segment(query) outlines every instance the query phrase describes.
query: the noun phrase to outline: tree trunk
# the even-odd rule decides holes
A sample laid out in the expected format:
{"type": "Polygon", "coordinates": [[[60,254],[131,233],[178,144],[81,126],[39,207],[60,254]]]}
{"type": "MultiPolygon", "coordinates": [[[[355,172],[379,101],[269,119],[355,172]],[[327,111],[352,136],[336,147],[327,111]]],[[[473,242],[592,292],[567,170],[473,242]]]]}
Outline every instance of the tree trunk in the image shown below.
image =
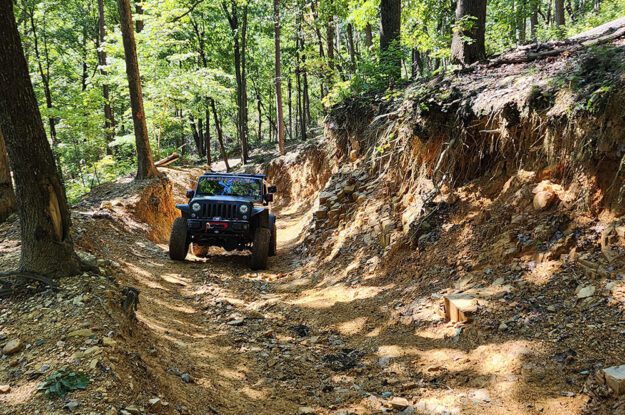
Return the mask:
{"type": "Polygon", "coordinates": [[[21,250],[20,271],[56,276],[71,275],[80,272],[81,266],[80,261],[74,252],[73,244],[70,233],[71,219],[65,193],[45,131],[33,88],[13,12],[13,2],[9,0],[0,0],[0,126],[5,138],[11,166],[15,178],[17,207],[20,216],[21,232],[21,250]]]}
{"type": "Polygon", "coordinates": [[[136,28],[136,32],[139,33],[143,30],[144,26],[143,17],[143,9],[141,1],[139,0],[140,1],[135,1],[135,10],[137,17],[135,26],[136,28]]]}
{"type": "Polygon", "coordinates": [[[214,117],[214,121],[221,153],[223,161],[226,167],[226,171],[230,171],[230,165],[229,167],[228,156],[224,144],[223,130],[222,129],[221,124],[218,113],[216,107],[214,99],[211,98],[210,100],[213,113],[214,117]]]}
{"type": "Polygon", "coordinates": [[[275,77],[276,99],[276,118],[278,126],[278,148],[280,156],[285,154],[285,126],[283,110],[282,85],[281,68],[281,56],[280,33],[280,0],[274,0],[274,35],[275,57],[275,77]]]}
{"type": "Polygon", "coordinates": [[[527,38],[526,34],[527,30],[526,18],[527,12],[527,0],[518,0],[517,6],[516,25],[516,32],[517,42],[520,46],[527,42],[527,38]]]}
{"type": "Polygon", "coordinates": [[[7,153],[3,136],[0,129],[0,222],[3,222],[8,216],[14,212],[15,208],[15,196],[12,183],[7,153]]]}
{"type": "Polygon", "coordinates": [[[365,45],[369,50],[373,45],[373,32],[372,27],[370,23],[367,23],[365,27],[365,45]]]}
{"type": "Polygon", "coordinates": [[[293,125],[292,118],[293,120],[292,97],[292,80],[290,75],[288,78],[288,120],[289,118],[288,127],[289,125],[288,131],[289,139],[293,141],[293,125]]]}
{"type": "Polygon", "coordinates": [[[530,35],[532,43],[537,41],[538,18],[538,15],[540,4],[538,0],[532,0],[531,7],[532,5],[532,12],[530,18],[530,35]]]}
{"type": "Polygon", "coordinates": [[[210,115],[208,105],[205,110],[205,118],[206,122],[204,139],[206,140],[204,144],[205,148],[205,154],[209,170],[212,170],[211,166],[212,166],[211,144],[210,121],[210,115]]]}
{"type": "Polygon", "coordinates": [[[564,0],[555,0],[554,3],[554,23],[557,28],[562,28],[565,24],[565,13],[564,0]]]}
{"type": "Polygon", "coordinates": [[[245,164],[249,158],[248,154],[247,101],[246,57],[247,33],[247,6],[243,6],[243,21],[241,25],[239,22],[239,11],[236,0],[231,0],[230,10],[226,1],[222,1],[222,8],[228,20],[230,26],[233,39],[233,45],[235,72],[237,87],[237,132],[241,145],[241,155],[242,163],[245,164]]]}
{"type": "Polygon", "coordinates": [[[329,67],[333,71],[335,67],[335,25],[333,20],[329,20],[326,26],[326,38],[327,58],[329,67]]]}
{"type": "Polygon", "coordinates": [[[485,46],[485,36],[486,10],[487,0],[458,0],[456,11],[456,24],[458,27],[454,31],[452,43],[452,57],[453,61],[468,65],[486,58],[485,46]]]}
{"type": "Polygon", "coordinates": [[[352,72],[355,71],[356,67],[356,55],[354,38],[354,34],[353,25],[350,23],[348,23],[347,28],[347,43],[350,59],[352,72]]]}
{"type": "Polygon", "coordinates": [[[129,0],[118,0],[121,28],[123,40],[127,73],[130,95],[137,152],[137,159],[138,163],[136,179],[140,180],[152,177],[158,176],[158,172],[153,161],[143,103],[142,88],[139,67],[136,50],[136,45],[132,17],[129,0]]]}
{"type": "MultiPolygon", "coordinates": [[[[38,66],[38,70],[43,83],[45,100],[46,100],[46,107],[50,113],[53,109],[53,103],[50,82],[49,62],[47,49],[47,36],[44,36],[44,56],[42,56],[39,45],[39,41],[34,18],[34,8],[30,10],[30,18],[31,28],[33,35],[33,39],[35,54],[38,66]],[[45,57],[46,66],[44,70],[43,61],[45,57]]],[[[48,115],[48,122],[51,138],[53,145],[57,145],[56,120],[52,115],[48,115]]]]}
{"type": "Polygon", "coordinates": [[[400,42],[401,26],[401,0],[381,0],[380,5],[381,26],[380,29],[380,43],[381,59],[385,65],[389,67],[389,76],[397,80],[401,78],[401,56],[400,52],[401,48],[400,42]]]}
{"type": "Polygon", "coordinates": [[[107,60],[107,56],[103,44],[106,36],[104,6],[104,0],[98,0],[98,62],[100,74],[103,78],[102,85],[102,94],[104,102],[105,131],[107,144],[106,151],[107,154],[112,154],[111,149],[108,145],[112,142],[115,136],[115,123],[114,116],[110,101],[109,85],[107,79],[106,79],[108,75],[106,70],[107,60]]]}

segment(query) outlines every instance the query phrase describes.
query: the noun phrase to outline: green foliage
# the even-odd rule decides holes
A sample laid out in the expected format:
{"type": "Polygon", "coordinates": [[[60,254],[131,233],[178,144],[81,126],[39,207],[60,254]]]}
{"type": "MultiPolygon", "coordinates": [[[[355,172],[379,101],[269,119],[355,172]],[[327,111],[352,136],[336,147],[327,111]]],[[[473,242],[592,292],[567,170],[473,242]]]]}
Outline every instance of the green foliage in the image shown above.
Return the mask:
{"type": "Polygon", "coordinates": [[[89,377],[84,373],[71,371],[67,369],[62,369],[55,372],[48,377],[43,383],[39,385],[38,390],[51,397],[63,397],[68,393],[77,390],[85,390],[90,382],[89,377]]]}
{"type": "MultiPolygon", "coordinates": [[[[15,3],[16,16],[44,123],[50,135],[50,119],[54,125],[57,135],[52,149],[60,163],[70,200],[75,201],[94,186],[133,171],[136,156],[123,49],[116,0],[104,0],[106,35],[103,44],[99,43],[97,1],[24,0],[15,3]],[[116,124],[112,138],[105,129],[103,88],[107,84],[116,124]],[[107,53],[106,65],[99,67],[98,49],[107,53]]],[[[411,52],[418,50],[419,70],[416,76],[426,77],[446,72],[450,65],[452,35],[455,30],[470,29],[476,22],[471,16],[455,23],[454,3],[431,0],[402,0],[401,43],[382,55],[379,50],[380,0],[281,0],[282,94],[285,100],[288,140],[299,138],[300,107],[303,101],[310,103],[304,130],[313,129],[327,108],[345,99],[375,93],[392,99],[396,87],[412,75],[411,52]],[[336,31],[334,60],[329,62],[327,38],[329,24],[336,31]],[[302,98],[305,83],[309,99],[302,98]]],[[[143,14],[134,18],[144,22],[144,29],[136,35],[144,98],[145,114],[155,159],[179,151],[185,163],[203,160],[196,146],[191,119],[198,130],[200,121],[206,126],[210,99],[215,101],[227,152],[236,156],[240,150],[236,116],[238,107],[233,34],[221,1],[165,0],[157,2],[143,2],[143,14]]],[[[548,0],[489,0],[486,33],[488,54],[495,54],[522,43],[558,38],[575,34],[624,14],[625,0],[602,0],[600,9],[594,10],[594,2],[571,0],[564,27],[555,29],[548,0]],[[535,7],[538,12],[538,23],[532,32],[530,22],[535,7]]],[[[275,135],[274,22],[272,2],[257,0],[236,0],[235,4],[240,18],[247,9],[247,92],[249,140],[256,148],[272,148],[276,143],[269,138],[275,135]]],[[[585,78],[574,71],[562,83],[577,88],[585,99],[582,107],[591,112],[600,109],[613,90],[613,82],[594,82],[577,86],[575,77],[585,78]]],[[[213,158],[219,155],[212,111],[209,118],[213,158]]]]}

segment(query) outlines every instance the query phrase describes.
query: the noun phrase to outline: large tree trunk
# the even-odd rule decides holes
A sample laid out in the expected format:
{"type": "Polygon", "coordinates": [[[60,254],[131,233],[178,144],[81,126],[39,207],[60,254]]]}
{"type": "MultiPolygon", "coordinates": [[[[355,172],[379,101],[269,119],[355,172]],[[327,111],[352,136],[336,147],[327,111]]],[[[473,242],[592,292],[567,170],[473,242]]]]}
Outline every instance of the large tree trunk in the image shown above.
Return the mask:
{"type": "Polygon", "coordinates": [[[381,24],[380,31],[380,47],[382,60],[390,69],[389,74],[393,79],[401,79],[401,58],[400,49],[401,19],[401,0],[381,0],[380,7],[381,24]]]}
{"type": "Polygon", "coordinates": [[[275,57],[275,76],[276,98],[276,118],[278,125],[278,147],[280,156],[285,154],[285,127],[283,109],[283,105],[281,71],[281,56],[280,33],[280,0],[274,0],[274,35],[275,57]]]}
{"type": "Polygon", "coordinates": [[[136,46],[133,23],[129,0],[118,0],[121,27],[124,47],[127,74],[129,87],[137,152],[137,159],[138,165],[136,179],[143,179],[158,176],[158,172],[153,161],[143,103],[142,89],[136,46]]]}
{"type": "Polygon", "coordinates": [[[347,28],[347,43],[351,66],[351,72],[355,71],[356,67],[356,54],[354,38],[354,34],[353,25],[350,23],[348,23],[347,28]]]}
{"type": "Polygon", "coordinates": [[[15,196],[12,183],[7,153],[3,136],[0,129],[0,222],[3,222],[8,216],[14,212],[15,208],[15,196]]]}
{"type": "Polygon", "coordinates": [[[0,0],[0,129],[4,133],[11,166],[15,178],[17,206],[20,218],[21,230],[21,248],[20,271],[54,276],[71,275],[79,272],[81,268],[80,262],[74,251],[73,244],[70,233],[71,219],[65,193],[45,131],[33,88],[13,12],[12,0],[0,0]]]}
{"type": "Polygon", "coordinates": [[[485,35],[486,13],[487,0],[458,0],[456,11],[456,24],[459,26],[454,31],[452,43],[452,60],[467,65],[485,59],[486,55],[485,48],[485,35]]]}
{"type": "MultiPolygon", "coordinates": [[[[102,94],[104,102],[105,131],[108,144],[112,142],[115,136],[115,124],[114,115],[110,101],[109,85],[106,78],[108,74],[106,70],[107,60],[107,55],[103,45],[106,36],[104,6],[104,0],[98,0],[98,61],[100,73],[103,79],[102,86],[102,94]]],[[[112,154],[111,148],[107,145],[106,152],[108,154],[112,154]]]]}

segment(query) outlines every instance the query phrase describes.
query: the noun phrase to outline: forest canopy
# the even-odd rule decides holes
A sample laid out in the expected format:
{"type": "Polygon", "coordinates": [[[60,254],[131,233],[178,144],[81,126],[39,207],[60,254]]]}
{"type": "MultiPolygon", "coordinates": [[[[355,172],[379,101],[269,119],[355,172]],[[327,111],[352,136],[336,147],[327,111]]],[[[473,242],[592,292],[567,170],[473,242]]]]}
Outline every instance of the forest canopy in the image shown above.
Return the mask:
{"type": "MultiPolygon", "coordinates": [[[[254,0],[162,0],[131,3],[148,134],[155,161],[176,151],[190,162],[215,161],[224,155],[239,158],[254,149],[276,146],[280,132],[276,103],[281,101],[286,142],[300,141],[315,136],[325,108],[349,96],[387,89],[412,79],[431,76],[454,68],[452,38],[458,34],[467,48],[477,41],[471,35],[481,23],[474,15],[458,15],[463,1],[399,0],[277,0],[273,2],[254,0]],[[281,72],[276,72],[274,56],[277,49],[281,72]],[[394,27],[385,31],[385,21],[394,27]],[[281,93],[278,101],[276,84],[281,93]]],[[[70,201],[75,201],[92,187],[136,170],[135,142],[118,3],[113,0],[19,0],[14,8],[36,95],[55,157],[60,164],[70,201]]],[[[625,8],[624,0],[485,0],[476,2],[486,7],[483,53],[491,57],[509,48],[533,42],[566,37],[619,16],[625,8]]]]}

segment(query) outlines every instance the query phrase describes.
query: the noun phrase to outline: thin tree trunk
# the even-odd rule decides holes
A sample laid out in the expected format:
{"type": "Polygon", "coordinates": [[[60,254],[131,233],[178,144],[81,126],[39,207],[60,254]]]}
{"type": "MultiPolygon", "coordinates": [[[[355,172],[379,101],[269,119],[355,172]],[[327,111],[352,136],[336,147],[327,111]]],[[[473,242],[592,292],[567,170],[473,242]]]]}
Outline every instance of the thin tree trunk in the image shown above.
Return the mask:
{"type": "Polygon", "coordinates": [[[218,113],[216,107],[214,99],[211,98],[210,101],[212,110],[214,117],[214,121],[221,154],[223,160],[226,167],[226,171],[230,171],[230,165],[229,167],[228,157],[227,153],[225,149],[223,132],[221,124],[218,113]]]}
{"type": "Polygon", "coordinates": [[[103,78],[102,87],[102,94],[104,102],[104,107],[105,129],[107,145],[106,148],[106,153],[110,155],[112,151],[108,144],[112,142],[115,136],[115,122],[110,100],[109,85],[107,79],[108,74],[106,69],[107,63],[107,55],[103,45],[105,40],[106,33],[104,7],[104,0],[98,0],[98,63],[100,74],[103,78]]]}
{"type": "Polygon", "coordinates": [[[13,12],[13,2],[9,0],[0,0],[0,129],[3,133],[16,186],[16,198],[21,227],[21,248],[20,271],[55,276],[72,275],[78,273],[81,267],[80,261],[74,252],[73,244],[70,233],[71,219],[65,192],[45,131],[30,77],[13,12]]]}
{"type": "Polygon", "coordinates": [[[369,50],[373,45],[373,32],[372,27],[370,23],[367,23],[365,27],[365,45],[369,50]]]}
{"type": "Polygon", "coordinates": [[[351,65],[351,69],[352,73],[355,70],[356,66],[356,55],[354,38],[354,34],[353,25],[350,23],[348,23],[347,28],[347,43],[350,59],[351,65]]]}
{"type": "Polygon", "coordinates": [[[540,5],[539,0],[532,0],[532,12],[530,18],[530,35],[532,42],[536,42],[537,40],[537,34],[539,9],[540,5]]]}
{"type": "Polygon", "coordinates": [[[292,80],[290,75],[288,78],[288,116],[289,120],[288,127],[289,125],[288,131],[289,139],[293,141],[293,125],[292,118],[293,120],[292,99],[292,80]]]}
{"type": "MultiPolygon", "coordinates": [[[[46,64],[45,70],[42,62],[44,58],[41,53],[39,45],[39,40],[34,19],[34,8],[30,10],[30,18],[31,28],[33,35],[33,39],[36,61],[37,59],[38,70],[43,83],[45,100],[46,102],[46,107],[50,113],[53,111],[53,102],[50,84],[49,62],[47,50],[47,37],[44,33],[44,52],[46,64]]],[[[48,121],[50,134],[53,145],[57,145],[56,120],[52,115],[48,115],[48,121]]],[[[44,31],[45,29],[45,23],[44,25],[44,31]]]]}
{"type": "Polygon", "coordinates": [[[2,222],[11,214],[15,211],[15,194],[13,188],[7,153],[2,131],[0,129],[0,222],[2,222]]]}
{"type": "Polygon", "coordinates": [[[211,143],[210,120],[210,115],[208,105],[205,110],[205,118],[206,122],[204,139],[205,139],[204,145],[205,147],[205,154],[209,170],[211,170],[212,162],[211,147],[211,143]]]}
{"type": "Polygon", "coordinates": [[[121,28],[123,40],[128,81],[129,86],[137,153],[137,159],[138,163],[136,179],[143,179],[158,176],[158,171],[154,165],[150,144],[143,103],[142,88],[138,61],[137,57],[136,46],[133,23],[129,0],[118,0],[121,28]]]}
{"type": "Polygon", "coordinates": [[[555,0],[554,3],[554,23],[557,28],[562,28],[565,24],[565,13],[564,0],[555,0]]]}
{"type": "Polygon", "coordinates": [[[280,156],[285,154],[285,126],[283,110],[282,84],[281,65],[280,22],[280,0],[274,0],[274,25],[275,67],[276,106],[277,110],[276,115],[278,127],[278,148],[280,156]]]}
{"type": "Polygon", "coordinates": [[[143,30],[144,26],[143,17],[143,11],[142,2],[139,0],[140,1],[135,1],[135,12],[138,17],[136,20],[136,32],[139,33],[143,30]]]}
{"type": "Polygon", "coordinates": [[[327,58],[329,67],[333,71],[335,67],[335,25],[333,20],[330,20],[326,26],[326,36],[327,58]]]}

